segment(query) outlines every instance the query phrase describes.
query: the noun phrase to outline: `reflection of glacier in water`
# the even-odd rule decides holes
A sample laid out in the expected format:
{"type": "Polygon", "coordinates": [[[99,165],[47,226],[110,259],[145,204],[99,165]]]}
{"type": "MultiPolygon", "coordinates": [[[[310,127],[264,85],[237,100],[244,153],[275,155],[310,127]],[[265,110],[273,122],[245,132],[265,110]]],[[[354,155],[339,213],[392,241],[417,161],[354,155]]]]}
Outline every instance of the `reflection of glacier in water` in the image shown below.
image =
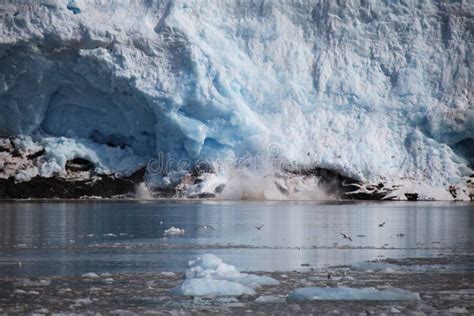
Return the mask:
{"type": "MultiPolygon", "coordinates": [[[[472,230],[474,223],[472,218],[473,206],[469,204],[423,203],[335,203],[295,202],[229,202],[225,201],[205,202],[139,202],[121,202],[35,203],[3,203],[0,212],[0,240],[2,273],[6,275],[80,274],[92,271],[97,272],[184,271],[188,261],[200,254],[212,252],[241,270],[266,271],[308,269],[301,264],[308,264],[312,267],[321,268],[383,258],[410,257],[428,257],[466,251],[470,252],[474,248],[472,230]],[[164,237],[164,231],[172,226],[186,230],[184,235],[164,237]],[[211,225],[216,231],[196,229],[199,225],[211,225]],[[353,243],[340,236],[341,231],[353,237],[353,243]],[[16,258],[20,258],[23,264],[20,270],[15,263],[16,258]],[[384,228],[377,225],[386,221],[384,228]],[[255,228],[264,224],[260,231],[255,228]]],[[[368,265],[366,269],[375,269],[368,265]]]]}
{"type": "Polygon", "coordinates": [[[47,148],[47,154],[38,170],[25,172],[19,179],[27,179],[36,173],[47,175],[64,170],[66,161],[76,158],[90,159],[101,172],[131,173],[162,151],[175,159],[224,159],[263,152],[272,143],[280,144],[283,158],[302,164],[315,163],[358,179],[377,181],[385,179],[417,181],[434,186],[464,183],[472,153],[474,134],[474,112],[471,80],[473,66],[469,55],[473,50],[472,34],[469,30],[469,13],[474,11],[473,2],[377,3],[304,1],[292,2],[255,1],[244,3],[222,1],[209,3],[181,1],[76,1],[82,13],[68,11],[67,1],[48,1],[41,5],[13,1],[3,5],[0,32],[0,134],[5,135],[32,135],[47,148]]]}

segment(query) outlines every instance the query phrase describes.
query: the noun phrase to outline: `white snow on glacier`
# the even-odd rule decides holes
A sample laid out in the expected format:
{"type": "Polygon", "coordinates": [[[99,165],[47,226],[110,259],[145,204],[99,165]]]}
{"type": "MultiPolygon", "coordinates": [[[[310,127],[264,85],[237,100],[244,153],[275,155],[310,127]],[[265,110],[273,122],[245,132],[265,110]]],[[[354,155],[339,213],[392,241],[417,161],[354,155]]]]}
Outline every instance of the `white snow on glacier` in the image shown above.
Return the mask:
{"type": "Polygon", "coordinates": [[[276,144],[279,156],[290,161],[335,169],[348,176],[367,181],[384,180],[444,188],[451,184],[462,186],[474,163],[473,48],[473,25],[474,5],[473,1],[304,1],[159,1],[147,0],[125,1],[77,0],[78,15],[67,9],[68,0],[45,0],[32,2],[7,2],[0,5],[0,136],[29,135],[48,144],[49,165],[45,165],[45,174],[65,167],[65,159],[90,157],[101,171],[129,174],[161,151],[171,158],[206,159],[214,160],[267,153],[270,144],[276,144]]]}

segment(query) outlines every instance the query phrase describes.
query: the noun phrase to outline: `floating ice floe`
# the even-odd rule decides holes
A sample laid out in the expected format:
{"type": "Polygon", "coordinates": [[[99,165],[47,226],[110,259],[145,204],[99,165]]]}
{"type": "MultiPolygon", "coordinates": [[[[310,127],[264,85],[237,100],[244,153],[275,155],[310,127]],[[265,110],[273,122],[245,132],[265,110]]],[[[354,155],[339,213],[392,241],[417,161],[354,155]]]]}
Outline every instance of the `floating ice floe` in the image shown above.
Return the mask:
{"type": "Polygon", "coordinates": [[[357,300],[384,301],[420,300],[420,297],[418,293],[396,288],[391,289],[379,290],[372,288],[351,288],[347,287],[325,288],[310,287],[308,288],[300,288],[296,289],[289,294],[287,300],[290,301],[301,301],[324,300],[346,300],[350,301],[357,300]]]}
{"type": "Polygon", "coordinates": [[[43,307],[44,308],[41,308],[37,310],[36,309],[34,314],[39,315],[51,314],[50,313],[50,311],[48,309],[43,307]]]}
{"type": "Polygon", "coordinates": [[[178,235],[182,235],[186,232],[185,231],[184,229],[177,228],[173,226],[168,229],[165,230],[164,233],[165,236],[178,235]]]}
{"type": "Polygon", "coordinates": [[[455,306],[456,307],[449,308],[447,311],[448,313],[453,314],[468,314],[469,312],[465,307],[461,307],[455,306]]]}
{"type": "Polygon", "coordinates": [[[460,265],[442,265],[438,264],[428,265],[400,265],[382,262],[359,262],[351,265],[351,269],[361,271],[367,272],[388,273],[400,273],[417,272],[436,271],[440,271],[451,270],[449,271],[458,270],[462,270],[467,267],[460,265]]]}
{"type": "Polygon", "coordinates": [[[26,294],[27,292],[23,290],[19,289],[15,289],[14,292],[14,294],[26,294]]]}
{"type": "Polygon", "coordinates": [[[207,295],[222,296],[236,296],[244,294],[255,295],[255,289],[263,285],[279,285],[278,281],[270,277],[264,276],[260,276],[239,272],[234,266],[223,263],[221,259],[212,254],[205,254],[195,260],[189,262],[189,267],[186,272],[186,279],[183,283],[172,290],[172,294],[190,296],[203,296],[207,295]]]}
{"type": "Polygon", "coordinates": [[[71,308],[75,308],[80,307],[84,305],[88,305],[92,304],[92,300],[89,298],[79,298],[74,300],[74,304],[70,305],[71,308]]]}
{"type": "Polygon", "coordinates": [[[407,267],[394,264],[392,264],[381,262],[361,262],[351,265],[351,269],[354,270],[369,272],[400,273],[407,271],[408,269],[407,267]]]}
{"type": "Polygon", "coordinates": [[[263,296],[259,296],[255,301],[257,303],[285,303],[285,298],[283,297],[268,295],[261,295],[263,296]]]}
{"type": "Polygon", "coordinates": [[[84,278],[96,278],[100,277],[95,273],[91,272],[87,273],[86,273],[81,276],[84,278]]]}
{"type": "Polygon", "coordinates": [[[21,279],[14,283],[15,286],[31,287],[48,286],[52,283],[51,282],[50,280],[45,280],[43,279],[36,281],[28,279],[21,279]]]}
{"type": "Polygon", "coordinates": [[[37,291],[29,291],[25,294],[32,295],[38,295],[41,294],[37,291]]]}

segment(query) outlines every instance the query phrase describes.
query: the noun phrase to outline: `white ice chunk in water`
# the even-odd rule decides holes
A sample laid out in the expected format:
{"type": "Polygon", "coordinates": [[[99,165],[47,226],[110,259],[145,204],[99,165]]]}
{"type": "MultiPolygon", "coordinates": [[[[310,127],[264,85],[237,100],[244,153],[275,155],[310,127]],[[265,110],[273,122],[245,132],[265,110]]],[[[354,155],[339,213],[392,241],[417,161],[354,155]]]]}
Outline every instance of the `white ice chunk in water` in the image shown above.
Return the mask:
{"type": "Polygon", "coordinates": [[[274,296],[270,295],[261,295],[263,296],[259,296],[255,301],[257,303],[285,303],[285,298],[283,297],[274,296]]]}
{"type": "Polygon", "coordinates": [[[13,284],[16,286],[31,287],[45,286],[49,286],[51,282],[50,280],[46,280],[42,279],[38,281],[36,281],[28,279],[21,279],[13,284]]]}
{"type": "Polygon", "coordinates": [[[460,307],[456,306],[447,310],[448,313],[453,314],[467,314],[470,312],[464,307],[460,307]]]}
{"type": "Polygon", "coordinates": [[[280,283],[271,277],[254,275],[240,272],[233,266],[225,263],[218,257],[212,254],[205,254],[196,260],[188,262],[190,267],[186,272],[186,279],[199,278],[210,278],[220,280],[228,280],[246,285],[255,288],[261,285],[276,285],[280,283]]]}
{"type": "Polygon", "coordinates": [[[212,254],[206,254],[196,259],[189,262],[189,267],[185,274],[187,279],[179,286],[172,290],[172,294],[191,296],[202,296],[206,295],[225,296],[236,296],[244,294],[255,295],[255,289],[262,285],[278,285],[278,281],[270,277],[253,275],[239,272],[234,266],[223,263],[221,259],[212,254]]]}
{"type": "Polygon", "coordinates": [[[297,288],[288,295],[288,301],[301,301],[324,300],[346,300],[350,301],[359,300],[382,301],[392,301],[419,300],[420,298],[418,293],[396,288],[383,290],[378,290],[374,288],[352,288],[346,287],[326,288],[311,287],[307,288],[297,288]]]}
{"type": "Polygon", "coordinates": [[[96,278],[100,277],[95,273],[91,272],[87,273],[86,273],[82,275],[82,277],[87,278],[96,278]]]}
{"type": "Polygon", "coordinates": [[[14,292],[14,294],[26,294],[27,292],[23,290],[19,289],[15,289],[14,292]]]}
{"type": "Polygon", "coordinates": [[[182,235],[186,232],[185,231],[184,229],[177,228],[173,226],[168,229],[165,230],[164,233],[165,236],[178,235],[182,235]]]}

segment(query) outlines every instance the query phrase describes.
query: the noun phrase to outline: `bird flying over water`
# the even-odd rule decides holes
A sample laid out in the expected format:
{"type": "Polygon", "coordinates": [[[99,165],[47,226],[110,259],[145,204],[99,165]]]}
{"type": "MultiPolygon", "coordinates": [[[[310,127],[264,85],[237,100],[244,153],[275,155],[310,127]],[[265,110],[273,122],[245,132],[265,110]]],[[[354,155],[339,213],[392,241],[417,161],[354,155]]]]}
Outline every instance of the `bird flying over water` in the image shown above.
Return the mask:
{"type": "Polygon", "coordinates": [[[255,227],[257,230],[261,230],[261,228],[265,225],[263,224],[259,226],[255,226],[255,227]]]}
{"type": "Polygon", "coordinates": [[[200,230],[198,229],[209,230],[215,231],[215,230],[212,226],[208,225],[199,225],[196,229],[195,227],[195,231],[200,230]]]}
{"type": "Polygon", "coordinates": [[[385,222],[382,223],[377,226],[382,227],[385,225],[385,222]]]}
{"type": "Polygon", "coordinates": [[[353,241],[351,237],[343,233],[340,234],[342,235],[344,239],[347,239],[351,241],[352,242],[353,241]]]}

